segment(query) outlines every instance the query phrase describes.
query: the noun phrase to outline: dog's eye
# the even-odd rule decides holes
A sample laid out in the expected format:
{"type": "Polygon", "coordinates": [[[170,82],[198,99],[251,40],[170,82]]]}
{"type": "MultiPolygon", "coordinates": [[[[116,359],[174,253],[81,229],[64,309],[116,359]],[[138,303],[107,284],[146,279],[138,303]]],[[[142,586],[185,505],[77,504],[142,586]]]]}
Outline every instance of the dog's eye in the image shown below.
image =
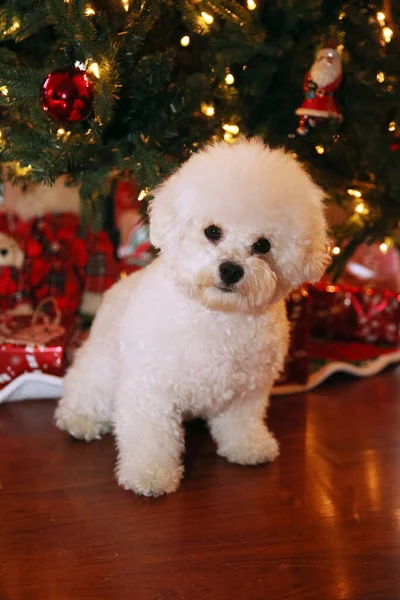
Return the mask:
{"type": "Polygon", "coordinates": [[[2,256],[6,256],[8,253],[8,249],[6,248],[1,248],[0,253],[2,256]]]}
{"type": "Polygon", "coordinates": [[[271,248],[271,245],[268,239],[261,237],[252,245],[252,253],[255,254],[265,254],[269,252],[271,248]]]}
{"type": "Polygon", "coordinates": [[[207,238],[208,239],[212,241],[217,241],[221,239],[222,235],[222,231],[220,227],[215,225],[209,225],[204,231],[204,233],[207,238]]]}

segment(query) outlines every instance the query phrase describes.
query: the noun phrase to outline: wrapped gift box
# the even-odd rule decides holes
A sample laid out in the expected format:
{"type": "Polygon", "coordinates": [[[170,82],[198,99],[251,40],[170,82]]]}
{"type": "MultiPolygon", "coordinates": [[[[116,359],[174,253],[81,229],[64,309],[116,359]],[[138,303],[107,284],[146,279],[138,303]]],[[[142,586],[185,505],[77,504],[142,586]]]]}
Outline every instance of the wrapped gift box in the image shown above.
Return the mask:
{"type": "Polygon", "coordinates": [[[14,316],[4,312],[0,317],[0,393],[11,384],[15,384],[18,379],[28,373],[62,377],[66,367],[66,350],[75,328],[75,319],[62,319],[58,317],[47,317],[34,318],[27,316],[14,316]]]}
{"type": "Polygon", "coordinates": [[[400,310],[400,295],[394,292],[383,290],[362,289],[345,284],[337,285],[326,283],[320,283],[307,287],[312,300],[311,333],[313,337],[329,340],[342,340],[355,341],[392,346],[397,346],[399,342],[400,310]]]}
{"type": "Polygon", "coordinates": [[[339,280],[340,284],[344,283],[358,288],[380,290],[389,290],[395,292],[400,293],[400,252],[395,248],[389,247],[384,251],[382,251],[379,243],[369,244],[361,244],[347,263],[339,280]]]}
{"type": "Polygon", "coordinates": [[[273,394],[290,393],[314,388],[335,372],[341,371],[360,376],[369,376],[400,360],[399,340],[400,320],[400,295],[386,290],[363,289],[345,284],[335,285],[329,282],[307,285],[305,289],[295,291],[287,298],[287,311],[290,325],[291,339],[284,372],[274,386],[273,394]]]}

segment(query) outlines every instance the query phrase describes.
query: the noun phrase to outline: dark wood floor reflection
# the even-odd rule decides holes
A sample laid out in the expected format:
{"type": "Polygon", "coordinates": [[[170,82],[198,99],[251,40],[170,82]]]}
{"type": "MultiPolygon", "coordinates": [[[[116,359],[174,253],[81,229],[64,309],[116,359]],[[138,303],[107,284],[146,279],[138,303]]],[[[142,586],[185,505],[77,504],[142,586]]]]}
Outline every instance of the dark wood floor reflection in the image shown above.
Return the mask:
{"type": "Polygon", "coordinates": [[[269,421],[281,444],[281,457],[269,467],[245,468],[234,466],[217,457],[205,427],[199,422],[188,427],[187,476],[178,493],[158,500],[139,498],[117,487],[113,475],[115,452],[111,437],[89,444],[73,442],[52,426],[53,401],[26,402],[0,406],[0,600],[77,600],[81,599],[178,600],[287,600],[398,600],[400,596],[400,368],[368,380],[358,381],[349,379],[331,382],[312,394],[273,399],[269,421]]]}

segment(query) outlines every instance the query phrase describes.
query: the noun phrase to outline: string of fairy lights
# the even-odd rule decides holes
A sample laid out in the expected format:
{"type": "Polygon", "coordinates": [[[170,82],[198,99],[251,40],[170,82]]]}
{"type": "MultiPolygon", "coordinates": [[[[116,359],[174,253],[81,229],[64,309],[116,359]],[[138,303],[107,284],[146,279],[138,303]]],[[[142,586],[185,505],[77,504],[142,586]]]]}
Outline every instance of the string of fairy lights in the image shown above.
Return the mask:
{"type": "MultiPolygon", "coordinates": [[[[371,212],[367,202],[364,199],[361,190],[352,188],[347,189],[348,196],[352,199],[353,214],[349,219],[354,223],[358,223],[362,225],[365,219],[371,212]]],[[[394,247],[395,244],[393,238],[386,236],[379,246],[379,248],[382,254],[386,254],[390,248],[394,247]]],[[[341,253],[341,247],[335,244],[331,249],[332,255],[336,256],[341,253]]]]}
{"type": "MultiPolygon", "coordinates": [[[[386,7],[386,12],[380,11],[376,12],[376,20],[381,28],[381,35],[380,44],[384,47],[392,41],[394,34],[394,28],[392,20],[390,0],[384,0],[384,4],[386,7]]],[[[376,75],[377,82],[382,84],[386,81],[387,77],[385,73],[379,70],[376,75]]],[[[315,146],[315,150],[317,154],[322,155],[325,153],[325,147],[320,144],[315,146]]],[[[396,131],[396,123],[392,120],[388,125],[388,129],[391,133],[396,131]]],[[[338,16],[338,20],[341,21],[346,17],[346,13],[342,10],[338,16]]],[[[342,53],[344,49],[344,44],[338,44],[337,49],[339,53],[342,53]]],[[[392,91],[392,86],[388,85],[387,90],[388,92],[392,91]]]]}
{"type": "MultiPolygon", "coordinates": [[[[238,125],[232,122],[234,120],[233,117],[230,121],[222,124],[222,135],[224,140],[228,143],[233,143],[240,132],[240,129],[238,125]]],[[[198,18],[203,29],[210,26],[214,23],[214,16],[207,12],[200,10],[198,18]]],[[[216,109],[213,103],[202,101],[200,107],[201,113],[207,117],[214,117],[216,113],[216,109]]],[[[232,86],[235,82],[235,78],[228,67],[226,67],[224,81],[227,86],[232,86]]],[[[185,48],[189,47],[191,40],[190,35],[186,34],[180,38],[180,45],[185,48]]],[[[254,11],[257,7],[255,0],[247,0],[246,4],[249,11],[254,11]]]]}
{"type": "MultiPolygon", "coordinates": [[[[222,123],[222,137],[228,143],[232,143],[241,131],[237,124],[230,122],[222,123]]],[[[203,29],[211,26],[214,22],[214,16],[208,12],[200,9],[198,19],[203,29]]],[[[89,59],[85,62],[84,66],[89,72],[97,78],[100,78],[100,69],[99,64],[91,59],[89,59]]],[[[202,101],[200,108],[201,113],[210,118],[215,116],[216,110],[214,104],[202,101]]],[[[227,66],[224,79],[226,86],[232,86],[235,82],[234,76],[227,66]]],[[[190,35],[186,34],[180,38],[180,43],[183,48],[189,48],[191,41],[190,35]]],[[[246,0],[247,10],[252,11],[257,8],[257,3],[253,0],[246,0]]],[[[95,15],[95,10],[92,6],[88,4],[85,9],[85,15],[89,17],[95,15]]],[[[121,0],[124,10],[128,12],[130,7],[130,0],[121,0]]],[[[59,137],[66,135],[62,127],[57,133],[59,137]]],[[[63,0],[68,3],[71,0],[63,0]]]]}
{"type": "MultiPolygon", "coordinates": [[[[222,137],[227,143],[233,143],[240,132],[239,126],[233,122],[233,117],[225,123],[222,118],[220,135],[214,135],[213,139],[222,137]]],[[[79,69],[88,71],[95,78],[100,79],[102,71],[101,65],[93,58],[89,58],[83,62],[76,62],[74,66],[79,69]]],[[[215,20],[213,15],[206,11],[199,9],[198,18],[198,23],[203,31],[212,26],[215,20]]],[[[215,117],[216,109],[213,103],[202,101],[200,107],[201,113],[207,117],[215,117]]],[[[68,131],[64,126],[59,126],[55,133],[58,140],[65,142],[71,137],[71,131],[68,131]]],[[[3,31],[3,37],[12,36],[21,26],[19,19],[14,19],[12,24],[8,29],[3,31]]],[[[227,65],[225,72],[224,83],[228,86],[233,86],[235,82],[235,78],[227,65]]],[[[14,165],[15,174],[20,177],[28,174],[33,166],[22,167],[18,164],[14,165]]],[[[94,17],[97,11],[91,3],[87,3],[84,9],[84,15],[89,18],[94,17]]],[[[180,45],[184,48],[189,48],[192,39],[188,33],[180,38],[180,45]]],[[[252,11],[257,8],[257,3],[253,0],[246,0],[247,10],[252,11]]],[[[129,13],[131,0],[121,0],[123,9],[129,13]]],[[[139,193],[139,200],[143,200],[149,195],[149,190],[146,188],[139,193]]],[[[7,86],[3,85],[0,88],[1,95],[8,96],[9,92],[7,86]]],[[[90,139],[91,129],[86,133],[90,144],[91,138],[90,139]]],[[[69,4],[72,0],[64,0],[65,4],[69,4]]],[[[0,130],[0,139],[3,136],[0,130]]],[[[198,144],[194,143],[195,148],[198,144]]]]}
{"type": "MultiPolygon", "coordinates": [[[[394,34],[394,28],[390,0],[383,0],[384,5],[383,10],[376,13],[376,19],[381,29],[380,45],[384,47],[392,41],[394,34]]],[[[361,189],[348,188],[347,193],[353,201],[352,203],[353,213],[350,217],[350,221],[363,225],[371,211],[367,203],[363,197],[361,189]]],[[[391,247],[395,245],[393,238],[386,236],[379,246],[380,252],[385,255],[391,247]]],[[[376,79],[378,83],[382,84],[387,80],[387,76],[384,72],[380,71],[376,75],[376,79]]],[[[392,133],[396,132],[397,126],[395,121],[390,121],[388,125],[388,131],[392,133]]],[[[336,256],[340,254],[342,250],[340,246],[334,245],[331,249],[332,255],[336,256]]],[[[323,145],[318,145],[314,147],[317,154],[321,155],[325,153],[325,149],[323,145]]],[[[345,18],[345,12],[340,12],[337,19],[341,20],[345,18]]],[[[337,48],[339,52],[343,52],[345,46],[341,43],[337,48]]],[[[392,86],[388,85],[387,90],[388,92],[392,91],[392,86]]]]}

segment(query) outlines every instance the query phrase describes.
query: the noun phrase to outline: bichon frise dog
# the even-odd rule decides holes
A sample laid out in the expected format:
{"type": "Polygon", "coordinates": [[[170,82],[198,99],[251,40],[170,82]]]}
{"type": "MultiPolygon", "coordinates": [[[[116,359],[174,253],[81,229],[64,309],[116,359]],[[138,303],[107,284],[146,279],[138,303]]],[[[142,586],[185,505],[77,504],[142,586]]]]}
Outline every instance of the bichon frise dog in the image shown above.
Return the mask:
{"type": "Polygon", "coordinates": [[[235,463],[253,465],[273,460],[278,454],[278,444],[264,422],[270,388],[283,366],[289,338],[284,299],[289,290],[304,282],[319,279],[327,263],[327,238],[321,191],[296,161],[281,150],[271,150],[258,140],[248,140],[235,145],[217,144],[194,155],[168,180],[156,190],[150,212],[150,234],[153,245],[161,250],[159,257],[147,268],[119,282],[106,294],[88,339],[66,376],[64,396],[56,412],[56,424],[75,437],[90,441],[113,429],[118,447],[117,479],[121,485],[140,494],[155,496],[176,490],[183,475],[182,456],[184,445],[183,421],[193,417],[201,417],[207,420],[220,455],[235,463]]]}

